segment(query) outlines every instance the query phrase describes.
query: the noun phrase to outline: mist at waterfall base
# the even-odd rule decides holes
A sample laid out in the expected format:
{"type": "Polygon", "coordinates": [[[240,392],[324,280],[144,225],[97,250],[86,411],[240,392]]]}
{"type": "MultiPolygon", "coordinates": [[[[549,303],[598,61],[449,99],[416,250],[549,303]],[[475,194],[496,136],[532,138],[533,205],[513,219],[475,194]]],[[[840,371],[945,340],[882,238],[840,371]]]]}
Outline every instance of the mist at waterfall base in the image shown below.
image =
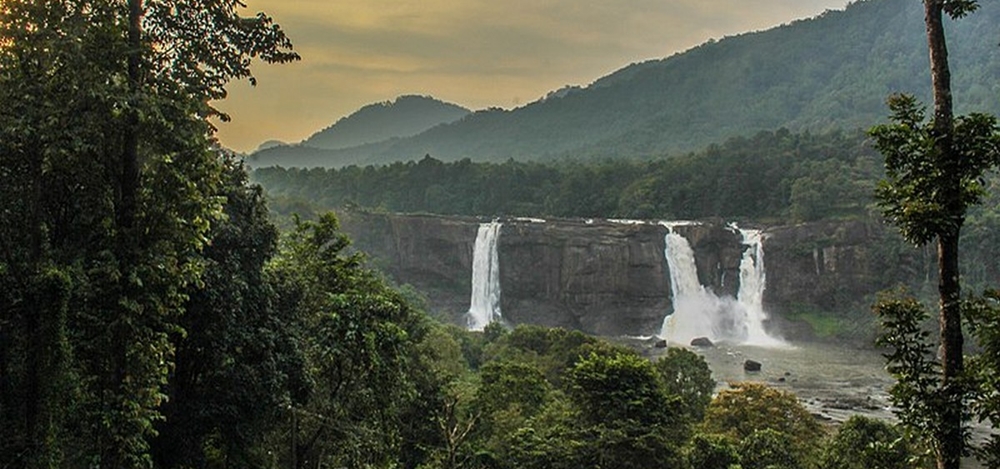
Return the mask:
{"type": "Polygon", "coordinates": [[[483,223],[479,226],[473,252],[472,287],[470,303],[470,307],[466,315],[468,329],[472,330],[481,331],[490,323],[501,319],[498,251],[497,247],[502,223],[495,222],[483,223]]]}
{"type": "Polygon", "coordinates": [[[687,345],[694,338],[706,337],[716,343],[720,341],[765,347],[786,347],[786,342],[767,333],[763,326],[766,316],[762,303],[765,281],[761,231],[741,229],[732,224],[731,228],[740,232],[745,247],[740,266],[740,282],[737,297],[718,296],[708,288],[699,283],[694,253],[687,239],[673,229],[688,222],[660,222],[669,231],[665,236],[665,256],[668,264],[674,313],[665,318],[659,335],[670,342],[687,345]]]}

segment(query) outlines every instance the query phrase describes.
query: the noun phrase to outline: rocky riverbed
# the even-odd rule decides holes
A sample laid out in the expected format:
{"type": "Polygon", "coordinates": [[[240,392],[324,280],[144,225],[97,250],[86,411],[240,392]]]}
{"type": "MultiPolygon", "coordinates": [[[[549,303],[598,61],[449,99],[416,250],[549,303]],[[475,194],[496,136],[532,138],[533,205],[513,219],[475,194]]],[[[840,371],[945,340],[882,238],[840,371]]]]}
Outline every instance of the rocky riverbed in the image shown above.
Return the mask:
{"type": "Polygon", "coordinates": [[[842,421],[855,414],[862,414],[892,420],[888,391],[893,381],[884,368],[884,358],[875,350],[841,347],[824,344],[789,344],[784,347],[758,347],[721,343],[714,346],[691,348],[706,359],[717,383],[717,391],[727,388],[730,381],[755,381],[792,392],[819,419],[829,421],[842,421]],[[746,371],[743,366],[747,359],[761,363],[761,371],[746,371]]]}

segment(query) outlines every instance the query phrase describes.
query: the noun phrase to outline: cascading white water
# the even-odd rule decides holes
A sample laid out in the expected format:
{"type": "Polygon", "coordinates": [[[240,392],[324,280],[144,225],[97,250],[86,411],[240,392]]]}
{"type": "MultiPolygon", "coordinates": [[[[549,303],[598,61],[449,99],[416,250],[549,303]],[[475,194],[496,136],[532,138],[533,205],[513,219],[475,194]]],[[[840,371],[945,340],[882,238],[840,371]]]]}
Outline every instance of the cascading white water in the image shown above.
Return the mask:
{"type": "Polygon", "coordinates": [[[694,253],[688,241],[681,235],[672,230],[676,223],[661,222],[667,229],[664,254],[668,264],[674,313],[664,319],[660,335],[674,342],[684,342],[696,337],[714,337],[712,310],[716,309],[718,298],[702,286],[698,279],[694,253]]]}
{"type": "Polygon", "coordinates": [[[780,346],[782,342],[767,335],[763,328],[763,321],[766,317],[762,305],[764,286],[763,254],[760,231],[740,230],[744,245],[749,246],[742,259],[740,269],[740,285],[737,299],[728,296],[720,297],[699,282],[693,250],[687,240],[672,228],[683,223],[660,222],[668,231],[665,237],[665,255],[669,269],[674,313],[664,319],[660,336],[672,342],[685,343],[696,337],[707,337],[715,341],[727,341],[766,346],[780,346]]]}
{"type": "Polygon", "coordinates": [[[746,336],[744,342],[751,345],[770,346],[777,346],[784,345],[783,341],[769,335],[763,328],[763,324],[767,317],[763,307],[763,295],[766,288],[762,236],[761,230],[741,229],[734,225],[742,237],[742,244],[747,247],[741,260],[740,269],[740,284],[737,296],[738,302],[743,311],[746,336]]]}
{"type": "Polygon", "coordinates": [[[500,320],[501,316],[500,303],[500,289],[498,252],[497,248],[501,224],[495,220],[494,222],[480,224],[474,246],[470,307],[467,314],[467,325],[470,330],[483,330],[489,323],[500,320]]]}

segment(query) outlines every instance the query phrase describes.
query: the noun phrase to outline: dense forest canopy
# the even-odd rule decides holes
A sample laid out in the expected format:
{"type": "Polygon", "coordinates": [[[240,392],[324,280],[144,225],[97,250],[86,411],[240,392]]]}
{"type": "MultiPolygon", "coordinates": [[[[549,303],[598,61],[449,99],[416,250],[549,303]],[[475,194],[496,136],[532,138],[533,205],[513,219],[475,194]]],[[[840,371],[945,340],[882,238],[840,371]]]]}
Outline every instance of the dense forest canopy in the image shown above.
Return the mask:
{"type": "Polygon", "coordinates": [[[795,134],[786,130],[761,132],[751,137],[732,139],[696,153],[647,160],[609,159],[585,163],[570,161],[554,163],[521,162],[512,160],[502,163],[475,163],[467,159],[447,164],[429,155],[420,160],[381,166],[350,166],[339,169],[264,168],[255,170],[253,176],[281,206],[284,201],[303,200],[325,210],[352,206],[400,212],[424,212],[453,215],[587,217],[664,219],[695,219],[713,217],[736,219],[806,221],[835,217],[864,216],[872,200],[871,194],[882,173],[881,157],[866,144],[867,138],[860,132],[834,132],[822,134],[795,134]]]}

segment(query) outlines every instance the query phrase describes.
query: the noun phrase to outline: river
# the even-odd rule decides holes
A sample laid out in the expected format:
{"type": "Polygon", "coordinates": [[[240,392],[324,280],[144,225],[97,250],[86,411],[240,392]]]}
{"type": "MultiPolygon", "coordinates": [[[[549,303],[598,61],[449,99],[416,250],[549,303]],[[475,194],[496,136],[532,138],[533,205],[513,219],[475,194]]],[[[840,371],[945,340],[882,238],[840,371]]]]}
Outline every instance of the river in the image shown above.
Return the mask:
{"type": "Polygon", "coordinates": [[[842,421],[855,413],[892,420],[888,391],[894,381],[884,368],[885,359],[875,350],[844,347],[826,344],[791,344],[785,347],[761,347],[720,343],[713,347],[691,348],[705,359],[717,383],[716,391],[727,388],[730,381],[757,381],[794,393],[813,414],[824,420],[842,421]],[[761,363],[761,370],[756,372],[745,371],[742,364],[749,359],[761,363]]]}

